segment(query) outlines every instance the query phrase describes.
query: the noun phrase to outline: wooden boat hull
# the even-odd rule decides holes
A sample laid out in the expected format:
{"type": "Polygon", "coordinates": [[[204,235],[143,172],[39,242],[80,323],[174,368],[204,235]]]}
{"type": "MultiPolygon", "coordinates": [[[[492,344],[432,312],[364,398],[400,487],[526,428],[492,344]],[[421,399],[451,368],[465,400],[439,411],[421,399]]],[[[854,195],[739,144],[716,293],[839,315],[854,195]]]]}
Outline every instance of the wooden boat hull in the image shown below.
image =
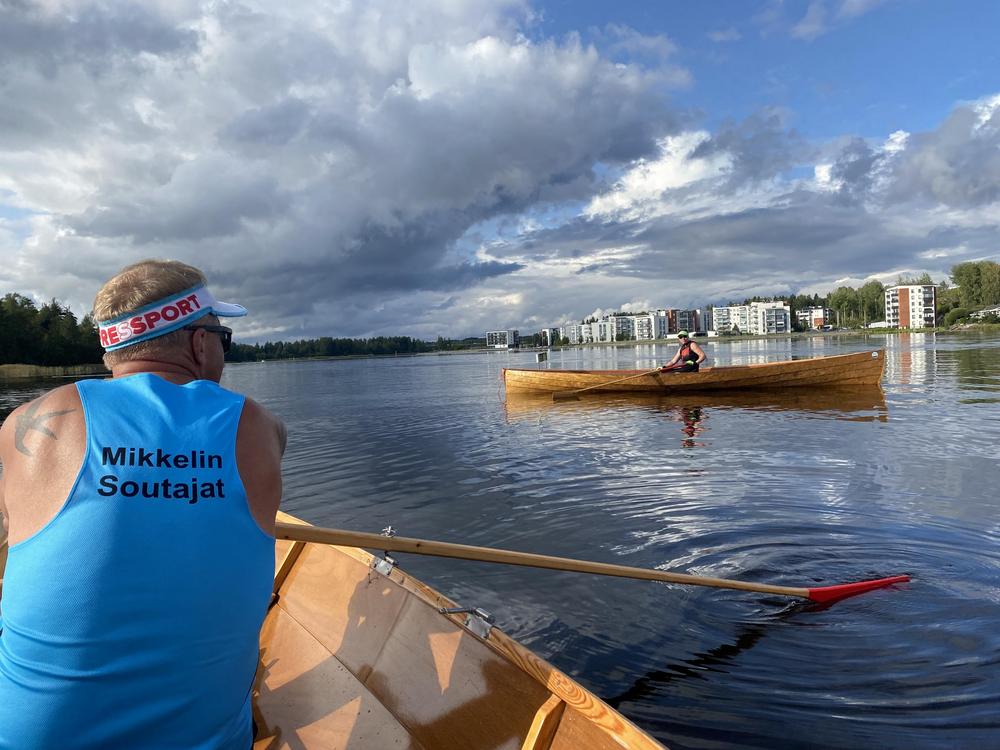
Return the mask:
{"type": "Polygon", "coordinates": [[[675,412],[692,409],[746,409],[760,411],[791,411],[828,416],[855,421],[884,421],[888,418],[884,392],[878,385],[846,387],[727,390],[671,393],[647,392],[604,393],[590,397],[585,393],[578,399],[554,400],[549,393],[515,390],[508,393],[504,403],[505,416],[510,420],[537,418],[540,414],[551,412],[562,414],[576,412],[582,413],[613,408],[661,412],[675,412]]]}
{"type": "MultiPolygon", "coordinates": [[[[625,748],[648,750],[664,747],[580,685],[495,628],[483,639],[465,627],[465,615],[440,614],[439,608],[457,605],[396,567],[386,575],[373,570],[373,556],[359,549],[278,541],[275,583],[276,598],[261,629],[262,665],[258,678],[255,715],[260,731],[254,750],[289,748],[410,748],[414,750],[493,750],[606,750],[625,748]]],[[[278,520],[297,522],[283,513],[278,520]]]]}
{"type": "Polygon", "coordinates": [[[641,374],[643,370],[572,370],[504,368],[503,375],[507,391],[561,392],[592,388],[588,393],[666,393],[810,387],[846,387],[879,385],[884,369],[884,349],[850,354],[749,365],[705,368],[693,373],[654,373],[617,383],[609,382],[641,374]]]}

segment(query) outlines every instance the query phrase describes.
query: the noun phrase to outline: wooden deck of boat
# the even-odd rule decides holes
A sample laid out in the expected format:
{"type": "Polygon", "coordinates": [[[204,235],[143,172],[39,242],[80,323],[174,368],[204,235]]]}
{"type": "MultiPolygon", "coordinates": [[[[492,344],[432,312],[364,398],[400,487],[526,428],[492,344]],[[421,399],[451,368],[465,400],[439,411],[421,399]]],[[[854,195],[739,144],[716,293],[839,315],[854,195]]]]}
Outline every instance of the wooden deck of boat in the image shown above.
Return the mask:
{"type": "Polygon", "coordinates": [[[437,609],[455,604],[397,568],[387,576],[372,570],[372,556],[363,550],[279,541],[277,547],[275,600],[262,629],[262,667],[259,673],[255,716],[261,730],[253,750],[305,749],[406,748],[413,750],[601,750],[615,748],[653,749],[661,745],[581,686],[495,628],[484,641],[464,627],[464,615],[442,615],[437,609]]]}
{"type": "Polygon", "coordinates": [[[827,386],[846,387],[876,385],[881,381],[884,368],[884,350],[747,365],[704,368],[694,373],[652,373],[618,383],[610,382],[643,374],[643,370],[573,370],[504,368],[504,381],[508,391],[558,392],[601,386],[592,390],[598,392],[653,392],[662,393],[765,388],[778,388],[827,386]]]}

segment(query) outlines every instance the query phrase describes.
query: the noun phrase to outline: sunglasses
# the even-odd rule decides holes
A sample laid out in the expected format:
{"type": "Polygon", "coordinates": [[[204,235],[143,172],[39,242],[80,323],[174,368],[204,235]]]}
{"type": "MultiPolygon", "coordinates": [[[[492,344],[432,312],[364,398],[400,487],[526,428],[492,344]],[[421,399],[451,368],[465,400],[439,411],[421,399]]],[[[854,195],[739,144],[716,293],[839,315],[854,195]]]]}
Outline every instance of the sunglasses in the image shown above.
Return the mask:
{"type": "Polygon", "coordinates": [[[207,332],[217,334],[220,338],[222,344],[223,352],[227,354],[230,350],[232,341],[232,329],[224,326],[204,325],[189,325],[183,327],[183,330],[191,331],[204,330],[207,332]]]}

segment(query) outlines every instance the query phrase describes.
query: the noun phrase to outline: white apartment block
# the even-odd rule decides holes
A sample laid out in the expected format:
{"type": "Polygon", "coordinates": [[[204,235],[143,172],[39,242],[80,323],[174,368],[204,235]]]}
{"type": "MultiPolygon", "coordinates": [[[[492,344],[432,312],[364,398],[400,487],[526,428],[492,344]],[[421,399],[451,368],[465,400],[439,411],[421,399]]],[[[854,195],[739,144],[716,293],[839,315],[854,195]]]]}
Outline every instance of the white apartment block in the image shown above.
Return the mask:
{"type": "Polygon", "coordinates": [[[607,343],[615,341],[615,324],[611,321],[606,319],[589,324],[591,331],[591,340],[595,342],[600,342],[607,343]]]}
{"type": "Polygon", "coordinates": [[[514,329],[490,331],[486,332],[486,344],[487,348],[499,349],[518,348],[520,345],[520,338],[518,330],[514,329]]]}
{"type": "Polygon", "coordinates": [[[633,327],[635,340],[652,340],[656,338],[657,322],[655,313],[647,313],[633,316],[633,327]]]}
{"type": "Polygon", "coordinates": [[[754,302],[749,305],[751,312],[750,331],[757,334],[774,333],[787,333],[791,331],[791,313],[789,305],[784,302],[754,302]]]}
{"type": "Polygon", "coordinates": [[[741,333],[749,332],[750,324],[750,306],[726,306],[724,307],[715,307],[712,311],[712,317],[711,328],[720,332],[731,332],[735,330],[741,333]]]}
{"type": "Polygon", "coordinates": [[[575,325],[569,325],[559,327],[560,337],[568,340],[570,344],[576,344],[580,343],[579,326],[575,325]]]}
{"type": "Polygon", "coordinates": [[[796,317],[800,325],[808,329],[817,330],[831,323],[835,313],[830,309],[822,307],[809,307],[796,311],[796,317]]]}
{"type": "Polygon", "coordinates": [[[607,315],[600,320],[590,323],[574,324],[563,326],[557,329],[542,329],[543,338],[550,334],[554,342],[558,338],[567,338],[571,344],[593,343],[609,343],[621,340],[644,340],[665,339],[681,330],[698,331],[705,330],[702,310],[684,310],[660,308],[654,311],[633,315],[607,315]]]}
{"type": "Polygon", "coordinates": [[[889,327],[908,328],[915,328],[934,327],[936,320],[936,285],[902,285],[885,288],[885,319],[889,327]]]}
{"type": "Polygon", "coordinates": [[[669,311],[663,308],[655,310],[654,317],[654,328],[655,334],[654,338],[659,339],[663,339],[668,337],[670,333],[670,318],[669,311]]]}
{"type": "Polygon", "coordinates": [[[629,337],[634,338],[635,325],[634,322],[634,316],[620,315],[606,317],[605,319],[613,323],[616,340],[620,338],[629,337]]]}
{"type": "Polygon", "coordinates": [[[771,333],[788,333],[791,329],[791,309],[785,302],[754,302],[747,305],[717,307],[712,310],[711,329],[721,332],[730,332],[737,330],[741,333],[745,333],[757,335],[771,333]]]}

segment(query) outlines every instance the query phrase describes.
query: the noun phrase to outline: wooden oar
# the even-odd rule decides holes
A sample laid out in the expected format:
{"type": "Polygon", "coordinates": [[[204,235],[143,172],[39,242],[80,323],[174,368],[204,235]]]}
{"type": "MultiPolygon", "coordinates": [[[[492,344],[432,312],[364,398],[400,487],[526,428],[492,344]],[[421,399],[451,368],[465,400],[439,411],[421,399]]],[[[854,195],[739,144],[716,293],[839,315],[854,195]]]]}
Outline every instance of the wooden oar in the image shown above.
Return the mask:
{"type": "Polygon", "coordinates": [[[791,587],[762,584],[587,561],[491,548],[402,537],[389,537],[377,534],[278,522],[276,526],[276,537],[280,539],[383,550],[488,562],[692,585],[749,591],[808,599],[817,602],[830,602],[896,583],[910,581],[908,575],[816,588],[791,587]]]}
{"type": "Polygon", "coordinates": [[[554,401],[561,400],[578,400],[579,394],[591,390],[600,388],[652,374],[660,372],[660,368],[655,369],[623,378],[614,380],[577,390],[553,392],[552,397],[554,401]]]}

